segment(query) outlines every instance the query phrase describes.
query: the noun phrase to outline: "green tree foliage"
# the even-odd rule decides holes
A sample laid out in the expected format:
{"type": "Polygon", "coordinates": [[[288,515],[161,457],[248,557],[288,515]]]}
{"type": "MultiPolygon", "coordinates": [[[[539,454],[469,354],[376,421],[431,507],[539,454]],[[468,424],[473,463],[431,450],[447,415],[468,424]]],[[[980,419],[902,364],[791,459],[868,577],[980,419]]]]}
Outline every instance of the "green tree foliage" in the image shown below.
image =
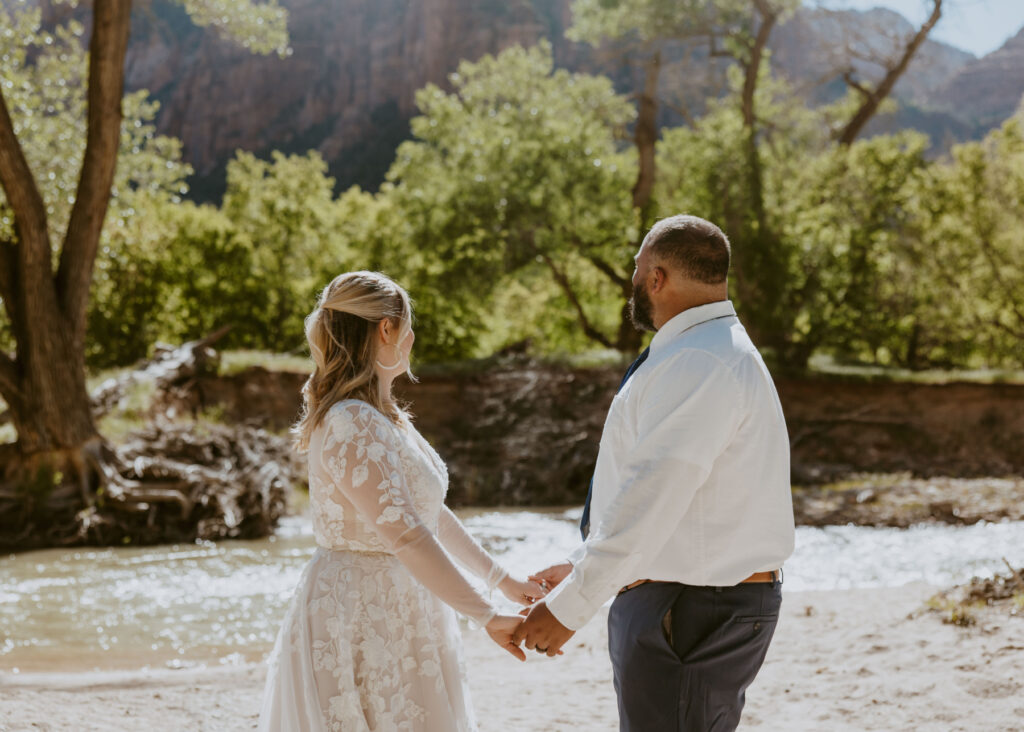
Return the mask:
{"type": "Polygon", "coordinates": [[[149,205],[145,219],[130,219],[112,235],[110,256],[104,260],[106,278],[100,283],[92,315],[90,357],[92,365],[116,365],[144,357],[155,340],[178,342],[201,337],[226,324],[233,327],[224,342],[227,346],[289,351],[304,347],[303,319],[312,308],[319,290],[338,273],[363,265],[354,258],[355,250],[370,252],[372,212],[379,207],[373,197],[354,189],[335,200],[332,193],[334,180],[326,175],[326,163],[314,152],[289,157],[276,152],[269,162],[241,152],[228,165],[228,187],[221,207],[185,203],[149,205]]]}
{"type": "Polygon", "coordinates": [[[288,45],[287,20],[287,11],[278,5],[278,0],[265,0],[259,3],[252,0],[179,0],[196,25],[213,28],[221,34],[234,40],[245,48],[260,54],[276,53],[281,57],[291,55],[291,50],[288,45]]]}
{"type": "Polygon", "coordinates": [[[614,345],[629,272],[632,216],[628,192],[634,176],[631,156],[620,151],[616,138],[633,113],[627,101],[613,90],[609,79],[554,69],[548,44],[529,49],[515,48],[474,63],[463,62],[451,78],[451,94],[430,84],[416,96],[422,114],[411,122],[415,139],[401,145],[389,174],[388,195],[403,217],[405,234],[397,244],[407,261],[408,281],[420,303],[424,346],[439,356],[477,351],[484,329],[500,327],[493,316],[499,299],[517,307],[516,323],[506,322],[510,336],[536,334],[548,345],[580,333],[603,345],[614,345]],[[559,304],[558,308],[540,310],[506,302],[509,291],[559,304]]]}
{"type": "MultiPolygon", "coordinates": [[[[749,34],[752,28],[752,13],[759,3],[748,0],[574,0],[572,5],[573,25],[566,35],[571,39],[596,45],[607,40],[631,39],[652,47],[659,42],[676,41],[713,35],[734,46],[740,34],[749,34]]],[[[762,4],[781,15],[792,12],[800,6],[800,0],[765,0],[762,4]]]]}
{"type": "Polygon", "coordinates": [[[903,345],[893,344],[889,350],[908,365],[1021,365],[1024,361],[1024,230],[1024,109],[980,142],[955,146],[950,160],[929,166],[919,180],[911,221],[904,233],[902,256],[905,262],[903,308],[890,316],[904,323],[909,334],[903,345]]]}
{"type": "Polygon", "coordinates": [[[254,276],[260,281],[264,290],[261,305],[265,310],[266,341],[283,352],[301,347],[303,340],[303,317],[311,308],[317,292],[332,277],[348,265],[350,258],[343,242],[336,236],[337,218],[333,195],[334,179],[327,176],[327,166],[319,155],[289,156],[274,152],[272,161],[263,161],[248,153],[239,153],[228,166],[227,187],[222,206],[223,213],[252,244],[254,276]]]}

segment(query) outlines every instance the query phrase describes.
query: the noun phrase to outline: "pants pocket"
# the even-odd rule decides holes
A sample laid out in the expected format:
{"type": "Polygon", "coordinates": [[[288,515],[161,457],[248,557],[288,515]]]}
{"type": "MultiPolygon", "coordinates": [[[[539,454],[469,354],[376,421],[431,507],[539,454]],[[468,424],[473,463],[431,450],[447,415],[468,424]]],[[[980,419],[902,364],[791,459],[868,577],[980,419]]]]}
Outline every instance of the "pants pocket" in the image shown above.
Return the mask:
{"type": "Polygon", "coordinates": [[[751,631],[758,632],[763,629],[773,630],[778,621],[778,614],[774,615],[762,615],[736,616],[733,620],[740,628],[749,627],[751,631]]]}

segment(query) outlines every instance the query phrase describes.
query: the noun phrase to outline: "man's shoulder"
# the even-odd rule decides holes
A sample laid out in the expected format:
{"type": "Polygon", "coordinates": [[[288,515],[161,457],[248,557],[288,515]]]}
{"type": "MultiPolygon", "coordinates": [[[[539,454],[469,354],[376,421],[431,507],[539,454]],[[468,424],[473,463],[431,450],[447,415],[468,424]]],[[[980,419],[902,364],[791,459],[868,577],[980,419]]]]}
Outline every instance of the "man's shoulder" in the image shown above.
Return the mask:
{"type": "Polygon", "coordinates": [[[757,352],[740,322],[733,318],[731,323],[714,324],[718,327],[708,327],[696,329],[669,342],[656,354],[658,362],[666,364],[686,364],[692,367],[704,367],[709,368],[722,367],[732,369],[757,352]]]}

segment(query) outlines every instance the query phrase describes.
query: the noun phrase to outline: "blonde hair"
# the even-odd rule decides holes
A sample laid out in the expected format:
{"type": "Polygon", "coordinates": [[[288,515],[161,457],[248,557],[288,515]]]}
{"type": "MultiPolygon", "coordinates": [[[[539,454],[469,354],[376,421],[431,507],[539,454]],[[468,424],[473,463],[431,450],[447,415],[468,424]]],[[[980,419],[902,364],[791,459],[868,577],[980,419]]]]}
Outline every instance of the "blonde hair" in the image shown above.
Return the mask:
{"type": "Polygon", "coordinates": [[[368,403],[397,423],[406,412],[390,396],[382,394],[375,364],[379,359],[381,346],[376,336],[378,323],[387,318],[400,329],[400,333],[411,327],[412,309],[409,297],[404,289],[385,275],[376,272],[359,271],[340,274],[321,292],[316,309],[305,319],[305,331],[315,369],[302,388],[303,406],[300,418],[292,430],[295,448],[300,452],[307,452],[312,432],[320,425],[331,406],[344,399],[358,399],[368,403]]]}

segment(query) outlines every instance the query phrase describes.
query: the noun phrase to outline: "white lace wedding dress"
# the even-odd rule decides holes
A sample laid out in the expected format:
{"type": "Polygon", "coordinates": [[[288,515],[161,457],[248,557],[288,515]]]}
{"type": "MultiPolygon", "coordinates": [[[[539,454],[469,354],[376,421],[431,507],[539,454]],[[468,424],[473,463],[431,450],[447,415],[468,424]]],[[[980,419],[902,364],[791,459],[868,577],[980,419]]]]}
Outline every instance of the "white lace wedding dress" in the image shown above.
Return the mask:
{"type": "Polygon", "coordinates": [[[333,405],[310,439],[309,462],[310,499],[317,550],[303,572],[271,654],[258,727],[267,732],[375,731],[448,732],[477,729],[467,690],[460,631],[454,609],[484,626],[496,611],[451,563],[452,556],[492,588],[507,574],[468,533],[443,502],[447,488],[447,470],[443,462],[407,419],[397,425],[364,401],[345,400],[333,405]]]}

